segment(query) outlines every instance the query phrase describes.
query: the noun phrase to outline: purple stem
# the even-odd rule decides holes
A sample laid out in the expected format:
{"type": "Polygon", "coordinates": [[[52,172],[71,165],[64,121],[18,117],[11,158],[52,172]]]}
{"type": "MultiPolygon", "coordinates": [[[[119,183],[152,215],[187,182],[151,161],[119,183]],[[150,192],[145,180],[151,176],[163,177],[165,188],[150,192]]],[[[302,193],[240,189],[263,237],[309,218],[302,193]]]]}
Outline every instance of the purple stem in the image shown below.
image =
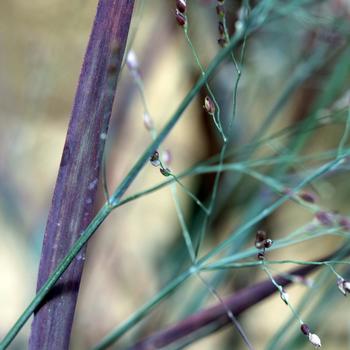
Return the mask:
{"type": "MultiPolygon", "coordinates": [[[[38,277],[37,290],[41,287],[91,220],[105,142],[118,78],[124,53],[134,4],[134,0],[99,0],[96,15],[83,64],[70,121],[50,211],[47,222],[43,244],[38,277]]],[[[68,349],[75,308],[85,257],[85,250],[83,249],[48,295],[43,304],[35,313],[29,343],[29,350],[49,349],[54,350],[68,349]]]]}

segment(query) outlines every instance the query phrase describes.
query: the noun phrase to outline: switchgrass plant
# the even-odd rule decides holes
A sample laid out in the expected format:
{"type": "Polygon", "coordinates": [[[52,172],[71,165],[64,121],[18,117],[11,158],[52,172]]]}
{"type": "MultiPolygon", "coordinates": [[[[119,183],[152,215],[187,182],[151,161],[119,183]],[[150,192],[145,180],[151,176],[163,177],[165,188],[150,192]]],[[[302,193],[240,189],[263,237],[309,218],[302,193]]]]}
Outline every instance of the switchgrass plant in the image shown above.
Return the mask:
{"type": "MultiPolygon", "coordinates": [[[[187,346],[227,325],[231,326],[232,342],[236,347],[261,350],[262,346],[256,339],[256,333],[237,317],[275,292],[282,299],[275,302],[286,304],[290,319],[278,329],[272,338],[263,340],[267,349],[299,349],[305,345],[319,347],[326,342],[330,329],[321,324],[336,302],[343,302],[339,291],[345,295],[350,291],[348,279],[350,216],[324,204],[323,196],[327,195],[327,189],[349,170],[349,150],[350,113],[348,88],[349,58],[349,25],[346,19],[350,14],[345,2],[300,0],[293,1],[267,0],[256,2],[211,1],[207,7],[209,24],[217,29],[218,49],[208,66],[203,63],[192,34],[197,24],[191,14],[199,4],[177,0],[168,18],[176,22],[199,78],[162,129],[157,130],[148,103],[138,58],[130,46],[124,60],[130,77],[138,89],[143,108],[142,122],[152,141],[116,189],[111,192],[107,183],[106,164],[103,168],[103,185],[106,202],[38,292],[31,303],[0,343],[1,350],[7,348],[29,318],[40,306],[49,292],[108,216],[120,207],[164,188],[170,191],[181,231],[181,244],[170,246],[161,263],[168,270],[158,273],[169,278],[163,288],[96,344],[93,349],[105,349],[111,346],[134,349],[178,349],[187,346]],[[285,40],[295,36],[304,50],[289,61],[288,74],[272,99],[272,107],[257,111],[240,105],[247,99],[239,93],[242,80],[248,79],[250,62],[257,43],[273,39],[275,34],[285,40]],[[162,144],[183,115],[190,103],[200,96],[205,116],[218,143],[217,153],[180,172],[173,171],[176,161],[162,144]],[[159,172],[159,183],[142,191],[124,196],[127,190],[144,167],[152,167],[159,172]],[[147,334],[146,319],[150,322],[153,310],[161,307],[166,304],[163,318],[175,312],[180,316],[175,324],[165,329],[166,322],[154,325],[158,332],[153,335],[147,334]],[[222,65],[231,68],[233,79],[225,83],[225,94],[229,96],[229,113],[224,113],[219,97],[220,91],[215,85],[215,76],[222,65]],[[324,256],[315,257],[319,250],[312,251],[303,259],[289,257],[289,251],[295,245],[321,246],[326,238],[335,242],[324,256]],[[297,208],[298,217],[284,224],[281,232],[274,232],[274,221],[289,205],[297,208]],[[198,194],[184,182],[188,178],[195,179],[212,175],[210,191],[198,194]],[[302,284],[307,287],[300,302],[289,295],[286,285],[302,284]],[[247,142],[242,143],[237,134],[250,127],[247,120],[241,120],[245,110],[255,114],[250,132],[246,136],[247,142]],[[223,288],[228,288],[233,275],[240,276],[241,288],[225,298],[223,288]],[[192,214],[187,213],[182,201],[183,195],[193,205],[192,214]],[[291,104],[295,111],[288,120],[284,111],[291,104]],[[316,84],[318,89],[311,94],[305,92],[308,85],[316,84]],[[168,298],[171,294],[186,295],[182,300],[168,298]],[[120,338],[135,329],[134,335],[126,341],[120,338]],[[265,280],[257,284],[255,278],[260,272],[265,280]],[[307,274],[319,270],[312,282],[307,274]],[[206,310],[208,300],[218,304],[206,310]],[[302,266],[292,270],[282,269],[286,266],[302,266]],[[323,142],[325,135],[331,135],[329,143],[323,142]],[[190,289],[194,282],[199,286],[196,290],[190,289]]],[[[281,43],[268,42],[269,47],[289,47],[281,43]]],[[[222,348],[233,346],[223,342],[222,348]]],[[[140,19],[137,31],[143,27],[140,19]]]]}

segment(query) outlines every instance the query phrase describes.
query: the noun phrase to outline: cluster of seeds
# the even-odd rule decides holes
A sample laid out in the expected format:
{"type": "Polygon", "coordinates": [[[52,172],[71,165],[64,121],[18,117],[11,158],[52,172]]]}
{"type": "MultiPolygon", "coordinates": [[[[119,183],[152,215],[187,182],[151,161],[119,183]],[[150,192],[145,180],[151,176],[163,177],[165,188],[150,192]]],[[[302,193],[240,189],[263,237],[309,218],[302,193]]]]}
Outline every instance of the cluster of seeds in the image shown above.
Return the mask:
{"type": "Polygon", "coordinates": [[[167,177],[171,175],[171,170],[168,168],[164,167],[160,159],[159,153],[156,149],[150,158],[150,163],[155,167],[160,167],[160,172],[162,175],[167,177]]]}
{"type": "Polygon", "coordinates": [[[176,13],[175,15],[178,25],[183,26],[181,27],[185,26],[187,21],[186,16],[186,8],[187,10],[186,0],[176,0],[176,13]]]}
{"type": "Polygon", "coordinates": [[[265,258],[265,250],[271,247],[273,243],[273,241],[269,238],[267,236],[266,232],[262,230],[258,230],[256,235],[255,246],[256,248],[260,250],[260,251],[257,256],[259,260],[264,260],[265,258]]]}
{"type": "Polygon", "coordinates": [[[225,26],[225,9],[224,4],[225,0],[217,0],[216,13],[217,11],[218,19],[218,27],[219,35],[218,42],[221,47],[225,47],[227,45],[228,41],[228,37],[227,32],[225,26]]]}

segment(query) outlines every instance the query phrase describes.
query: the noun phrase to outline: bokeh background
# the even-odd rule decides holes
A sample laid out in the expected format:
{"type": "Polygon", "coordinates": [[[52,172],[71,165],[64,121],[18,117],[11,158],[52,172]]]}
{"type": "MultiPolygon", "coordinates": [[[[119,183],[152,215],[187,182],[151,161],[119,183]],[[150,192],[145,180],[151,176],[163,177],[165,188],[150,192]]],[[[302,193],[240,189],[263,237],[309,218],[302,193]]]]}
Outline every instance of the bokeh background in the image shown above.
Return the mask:
{"type": "MultiPolygon", "coordinates": [[[[97,4],[97,0],[32,0],[2,0],[0,6],[0,333],[2,337],[34,296],[41,244],[81,65],[97,4]]],[[[334,91],[320,105],[318,112],[324,123],[307,141],[303,155],[336,148],[344,132],[344,121],[332,120],[333,113],[346,110],[349,103],[349,55],[346,50],[350,33],[345,24],[350,19],[350,3],[346,0],[328,0],[300,8],[283,19],[269,24],[248,39],[242,75],[238,90],[237,116],[232,137],[232,149],[247,145],[298,69],[323,45],[326,49],[317,68],[287,96],[287,100],[267,134],[296,123],[306,117],[326,90],[334,91]]],[[[163,189],[117,209],[102,226],[89,245],[72,337],[72,349],[88,349],[152,296],[186,265],[185,250],[170,188],[163,189]]],[[[176,25],[174,1],[148,0],[137,1],[128,46],[136,53],[140,66],[148,108],[158,131],[163,126],[200,75],[181,29],[176,25]]],[[[121,74],[106,153],[108,188],[114,189],[152,139],[143,126],[143,105],[135,83],[126,67],[121,74]]],[[[205,94],[204,89],[193,102],[164,144],[164,148],[172,152],[171,170],[177,173],[200,161],[217,154],[220,150],[220,138],[202,107],[205,94]]],[[[222,209],[215,214],[203,252],[207,251],[228,235],[242,220],[260,191],[253,180],[243,177],[231,190],[222,209]]],[[[194,279],[150,314],[137,330],[127,335],[120,344],[120,348],[185,316],[191,300],[205,291],[204,285],[194,279]]],[[[270,338],[292,314],[277,296],[264,301],[247,312],[241,320],[256,349],[264,349],[270,338]]],[[[205,67],[219,50],[215,1],[190,1],[189,12],[190,35],[205,67]]],[[[320,316],[322,320],[317,326],[327,349],[348,349],[350,345],[349,303],[340,294],[320,316]]],[[[318,181],[311,190],[316,193],[320,206],[348,214],[350,188],[346,172],[318,181]]],[[[312,219],[312,215],[294,203],[287,203],[260,225],[274,238],[282,237],[312,219]]],[[[280,250],[272,256],[277,259],[313,259],[338,247],[340,239],[329,237],[280,250]]],[[[223,121],[229,119],[234,78],[234,68],[231,62],[224,62],[211,82],[222,108],[223,121]]],[[[188,349],[243,349],[235,330],[230,327],[189,346],[188,349]]],[[[245,270],[227,274],[218,289],[223,297],[266,276],[257,270],[245,270]]],[[[149,165],[140,174],[128,193],[133,193],[160,182],[162,178],[157,169],[149,165]]],[[[203,200],[210,194],[213,176],[199,176],[184,180],[184,184],[203,200]]],[[[182,208],[189,223],[194,220],[198,207],[178,188],[182,208]]],[[[240,5],[240,1],[226,1],[229,31],[234,31],[234,25],[240,5]]],[[[29,323],[10,348],[25,349],[29,331],[29,323]]],[[[307,288],[297,286],[287,289],[295,306],[307,288]]],[[[284,140],[260,147],[259,154],[268,154],[284,146],[284,140]]],[[[219,302],[209,295],[204,300],[204,306],[219,302]]],[[[100,189],[96,210],[102,205],[104,198],[100,189]]],[[[253,229],[245,245],[250,247],[255,234],[253,229]]],[[[297,164],[290,174],[301,172],[303,164],[297,164]]],[[[230,186],[222,182],[218,196],[230,186]]],[[[223,179],[229,182],[232,174],[223,179]]]]}

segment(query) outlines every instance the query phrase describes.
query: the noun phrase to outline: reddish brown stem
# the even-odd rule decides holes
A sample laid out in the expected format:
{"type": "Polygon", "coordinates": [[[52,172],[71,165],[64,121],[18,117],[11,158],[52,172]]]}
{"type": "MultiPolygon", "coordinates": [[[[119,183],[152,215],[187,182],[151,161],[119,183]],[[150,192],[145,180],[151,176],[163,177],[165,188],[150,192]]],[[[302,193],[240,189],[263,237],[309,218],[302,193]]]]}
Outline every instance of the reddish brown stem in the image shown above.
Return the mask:
{"type": "MultiPolygon", "coordinates": [[[[133,9],[134,0],[99,0],[95,19],[84,60],[81,72],[56,184],[46,227],[38,276],[37,291],[41,287],[92,219],[95,196],[98,182],[103,151],[119,74],[123,57],[133,9]]],[[[61,350],[68,349],[72,324],[84,262],[85,251],[82,251],[77,258],[70,266],[50,293],[41,307],[35,314],[30,336],[29,349],[34,350],[42,349],[61,350]]]]}

